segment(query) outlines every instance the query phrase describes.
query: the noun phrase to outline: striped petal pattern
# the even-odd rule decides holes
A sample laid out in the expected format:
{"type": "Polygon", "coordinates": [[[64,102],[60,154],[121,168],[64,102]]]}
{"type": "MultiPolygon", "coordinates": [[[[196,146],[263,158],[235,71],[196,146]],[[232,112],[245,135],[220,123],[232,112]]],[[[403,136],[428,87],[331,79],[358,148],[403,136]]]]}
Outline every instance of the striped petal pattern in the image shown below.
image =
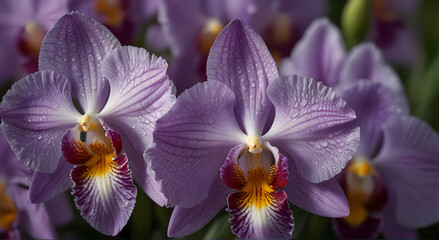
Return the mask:
{"type": "MultiPolygon", "coordinates": [[[[62,143],[62,151],[65,157],[68,162],[76,165],[71,172],[71,179],[74,184],[72,188],[72,195],[74,196],[76,205],[82,216],[87,222],[101,233],[114,236],[118,234],[126,224],[133,210],[137,193],[137,189],[133,183],[131,172],[128,165],[128,160],[125,154],[116,157],[119,141],[111,141],[111,145],[104,142],[96,141],[88,145],[73,136],[70,130],[64,137],[62,143]]],[[[120,139],[115,131],[106,131],[114,137],[111,139],[120,139]]]]}
{"type": "Polygon", "coordinates": [[[239,145],[232,149],[229,154],[221,169],[221,177],[226,185],[238,191],[228,195],[228,206],[227,210],[233,217],[229,220],[232,224],[232,231],[240,238],[272,239],[275,238],[291,238],[294,224],[292,212],[289,208],[286,192],[276,190],[283,187],[288,183],[288,171],[287,158],[281,154],[267,142],[265,150],[269,149],[271,153],[275,153],[274,158],[274,164],[267,169],[264,164],[257,166],[253,166],[245,172],[239,164],[243,162],[241,159],[247,149],[243,145],[239,145]]]}

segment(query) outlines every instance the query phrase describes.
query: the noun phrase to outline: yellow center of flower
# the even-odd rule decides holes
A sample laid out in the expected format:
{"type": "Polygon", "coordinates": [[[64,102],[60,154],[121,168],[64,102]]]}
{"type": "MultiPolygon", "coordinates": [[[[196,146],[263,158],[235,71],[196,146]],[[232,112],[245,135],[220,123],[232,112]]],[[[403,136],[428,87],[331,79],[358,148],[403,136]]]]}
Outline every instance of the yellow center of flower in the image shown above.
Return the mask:
{"type": "Polygon", "coordinates": [[[211,47],[224,26],[216,19],[209,19],[204,28],[202,29],[199,44],[199,48],[202,53],[206,55],[208,55],[211,47]]]}
{"type": "Polygon", "coordinates": [[[105,135],[106,131],[103,128],[103,127],[97,118],[92,115],[88,114],[84,114],[78,121],[78,129],[82,132],[89,134],[88,141],[88,142],[92,142],[96,141],[101,142],[106,145],[111,149],[112,143],[111,145],[111,140],[106,137],[105,135]]]}
{"type": "Polygon", "coordinates": [[[109,172],[114,168],[115,164],[113,160],[115,156],[113,149],[109,146],[105,144],[100,143],[96,141],[88,146],[83,142],[77,141],[77,147],[78,153],[89,160],[86,162],[84,164],[86,171],[82,172],[81,178],[89,178],[105,176],[109,172]]]}
{"type": "Polygon", "coordinates": [[[259,210],[273,203],[273,198],[272,194],[275,190],[271,185],[274,180],[276,172],[275,169],[274,160],[271,153],[268,149],[263,149],[260,138],[254,136],[248,138],[246,148],[240,155],[239,159],[237,159],[233,170],[235,178],[239,183],[240,189],[240,205],[245,206],[252,206],[259,210]]]}
{"type": "Polygon", "coordinates": [[[105,19],[104,23],[108,25],[115,26],[117,26],[122,22],[123,18],[123,10],[121,9],[121,5],[119,1],[120,0],[95,0],[94,7],[97,13],[105,18],[105,19]]]}
{"type": "Polygon", "coordinates": [[[33,22],[28,22],[25,26],[23,38],[24,40],[24,52],[34,57],[38,57],[39,55],[40,48],[44,39],[46,32],[42,27],[33,22]]]}
{"type": "Polygon", "coordinates": [[[4,183],[0,181],[0,229],[10,229],[12,226],[12,224],[16,218],[18,213],[15,205],[11,198],[8,195],[6,191],[6,187],[4,183]]]}
{"type": "Polygon", "coordinates": [[[111,140],[105,136],[106,131],[103,128],[102,124],[93,115],[85,114],[78,121],[78,129],[82,132],[87,133],[86,142],[83,142],[77,139],[74,144],[75,151],[79,159],[84,159],[83,164],[86,167],[87,171],[83,173],[83,177],[90,176],[102,176],[109,172],[113,168],[115,164],[113,160],[117,155],[113,148],[111,140]]]}
{"type": "Polygon", "coordinates": [[[370,198],[375,188],[376,178],[376,172],[367,159],[361,157],[353,160],[350,164],[347,169],[346,179],[347,187],[346,193],[347,197],[350,207],[350,215],[344,218],[346,222],[355,227],[359,226],[367,219],[368,215],[368,211],[366,205],[370,198]]]}
{"type": "Polygon", "coordinates": [[[266,170],[262,167],[256,167],[248,171],[247,176],[247,185],[241,190],[244,194],[245,192],[243,201],[253,206],[257,209],[262,209],[267,206],[272,204],[273,200],[273,196],[271,195],[275,190],[271,188],[268,182],[269,178],[269,175],[266,170]]]}

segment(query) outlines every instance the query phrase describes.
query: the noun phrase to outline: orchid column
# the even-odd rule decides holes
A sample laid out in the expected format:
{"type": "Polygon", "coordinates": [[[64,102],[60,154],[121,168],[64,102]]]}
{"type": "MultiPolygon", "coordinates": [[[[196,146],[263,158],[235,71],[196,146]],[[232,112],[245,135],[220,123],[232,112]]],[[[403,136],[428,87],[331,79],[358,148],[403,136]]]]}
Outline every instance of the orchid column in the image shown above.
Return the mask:
{"type": "Polygon", "coordinates": [[[174,103],[175,98],[171,92],[172,86],[166,74],[167,63],[162,59],[150,54],[144,49],[120,46],[119,41],[102,25],[84,14],[75,12],[65,15],[57,21],[53,29],[48,32],[42,45],[39,61],[39,72],[29,75],[12,86],[0,104],[1,127],[12,148],[20,161],[39,172],[35,174],[31,182],[30,197],[33,202],[45,201],[72,186],[76,205],[85,219],[97,230],[108,235],[117,235],[128,220],[135,203],[137,189],[133,182],[133,178],[152,199],[162,206],[167,204],[167,200],[158,190],[158,186],[147,168],[142,156],[147,145],[151,144],[155,120],[163,115],[174,103]]]}
{"type": "Polygon", "coordinates": [[[172,237],[185,236],[199,229],[212,219],[226,204],[231,215],[232,230],[240,238],[290,238],[293,230],[293,217],[288,205],[287,194],[290,202],[316,214],[325,216],[340,217],[348,215],[349,208],[341,188],[333,177],[339,173],[354,154],[359,140],[359,130],[353,110],[329,88],[310,79],[294,76],[279,77],[275,63],[261,37],[248,25],[235,19],[221,32],[211,49],[207,64],[208,81],[198,84],[182,93],[170,111],[157,121],[154,137],[155,146],[146,151],[145,156],[172,205],[176,205],[168,229],[168,235],[172,237]]]}

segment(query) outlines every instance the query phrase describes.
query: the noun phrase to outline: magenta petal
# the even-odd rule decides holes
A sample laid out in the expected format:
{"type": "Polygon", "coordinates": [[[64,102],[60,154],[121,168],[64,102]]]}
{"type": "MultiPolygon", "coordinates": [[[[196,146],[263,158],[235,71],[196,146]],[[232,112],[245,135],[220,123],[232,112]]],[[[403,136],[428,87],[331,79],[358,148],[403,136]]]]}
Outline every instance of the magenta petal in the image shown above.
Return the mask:
{"type": "Polygon", "coordinates": [[[240,144],[231,149],[228,154],[224,162],[221,166],[220,171],[220,176],[222,180],[225,185],[232,189],[239,190],[241,190],[246,185],[242,181],[238,181],[240,180],[237,175],[239,167],[236,163],[237,160],[241,152],[246,148],[246,144],[240,144]]]}
{"type": "Polygon", "coordinates": [[[225,207],[227,197],[231,190],[218,178],[213,182],[213,183],[208,195],[201,203],[191,208],[183,208],[176,206],[172,213],[168,228],[168,236],[177,238],[186,236],[193,233],[197,231],[203,227],[221,210],[225,207]]]}
{"type": "Polygon", "coordinates": [[[339,173],[354,154],[359,142],[359,129],[354,111],[347,106],[346,102],[337,96],[332,89],[311,79],[294,76],[286,76],[275,80],[268,86],[267,93],[276,110],[275,118],[272,126],[263,138],[275,146],[283,150],[290,159],[294,160],[298,172],[308,181],[316,183],[330,179],[339,173]]]}
{"type": "Polygon", "coordinates": [[[215,81],[209,81],[204,83],[200,83],[182,93],[170,111],[157,121],[154,139],[156,145],[146,151],[145,158],[155,173],[157,179],[162,185],[163,193],[169,198],[173,204],[188,208],[196,205],[206,198],[213,181],[219,173],[219,169],[231,148],[246,141],[246,137],[239,128],[233,112],[234,94],[222,83],[215,81]]]}
{"type": "Polygon", "coordinates": [[[347,57],[343,66],[342,67],[340,75],[340,88],[346,87],[357,82],[362,79],[366,79],[375,82],[379,82],[388,87],[392,90],[398,92],[403,91],[403,86],[398,76],[386,62],[380,51],[373,44],[367,43],[365,44],[360,44],[352,49],[347,57]]]}
{"type": "Polygon", "coordinates": [[[291,238],[294,227],[294,219],[288,205],[287,194],[283,191],[277,191],[270,194],[273,198],[272,203],[261,209],[258,209],[250,204],[243,202],[245,192],[239,192],[231,193],[228,198],[228,206],[227,211],[229,211],[232,217],[229,221],[232,223],[232,232],[242,239],[268,239],[291,238]]]}
{"type": "Polygon", "coordinates": [[[290,161],[289,168],[289,182],[283,189],[288,195],[291,203],[305,210],[317,215],[328,217],[344,217],[349,215],[349,205],[345,195],[342,189],[335,178],[319,183],[312,183],[303,178],[297,171],[294,165],[290,161]]]}
{"type": "Polygon", "coordinates": [[[436,222],[439,220],[439,206],[438,202],[439,196],[439,182],[437,178],[439,175],[439,164],[437,156],[439,156],[439,135],[426,123],[421,120],[414,117],[401,116],[388,121],[384,128],[384,139],[379,155],[373,160],[373,164],[384,180],[389,191],[389,195],[395,196],[396,218],[397,223],[409,228],[415,228],[424,227],[436,222]]]}
{"type": "Polygon", "coordinates": [[[274,177],[270,183],[270,184],[273,189],[279,189],[284,187],[288,184],[289,172],[288,162],[288,158],[282,154],[281,154],[277,148],[272,146],[269,142],[265,142],[264,145],[266,147],[270,150],[275,160],[275,173],[274,177]]]}
{"type": "Polygon", "coordinates": [[[0,106],[2,122],[1,127],[12,148],[17,155],[18,159],[23,162],[28,166],[38,171],[49,173],[56,169],[58,162],[61,157],[61,140],[66,131],[76,125],[80,115],[73,105],[72,101],[70,84],[68,79],[53,72],[45,71],[29,75],[15,84],[12,87],[3,98],[0,106]]]}
{"type": "Polygon", "coordinates": [[[368,217],[363,224],[357,227],[354,227],[347,223],[344,219],[340,218],[333,219],[333,227],[338,236],[343,239],[373,239],[377,237],[383,221],[385,221],[380,218],[368,217]]]}
{"type": "Polygon", "coordinates": [[[75,12],[62,16],[52,29],[47,33],[42,45],[40,52],[39,65],[39,70],[52,70],[69,77],[73,88],[74,95],[78,100],[85,112],[98,112],[103,106],[108,96],[108,84],[104,81],[101,69],[103,60],[107,53],[120,45],[119,41],[115,38],[111,32],[95,20],[81,13],[75,12]]]}
{"type": "Polygon", "coordinates": [[[279,77],[276,65],[269,51],[262,38],[247,24],[239,20],[234,20],[224,28],[217,38],[210,51],[207,63],[207,75],[209,81],[216,80],[225,83],[236,95],[235,113],[239,122],[243,127],[248,135],[261,135],[264,127],[270,116],[273,107],[266,94],[266,88],[271,81],[279,77]]]}
{"type": "Polygon", "coordinates": [[[343,40],[340,32],[336,26],[331,23],[325,17],[314,21],[308,28],[301,40],[297,43],[292,52],[290,58],[284,59],[279,67],[281,75],[298,75],[311,78],[315,80],[323,83],[327,86],[333,86],[337,84],[339,77],[340,69],[345,57],[345,49],[343,40]]]}
{"type": "Polygon", "coordinates": [[[70,173],[74,166],[68,162],[62,157],[59,164],[54,172],[49,174],[45,173],[35,172],[32,178],[29,191],[29,197],[32,203],[39,203],[44,202],[58,195],[68,189],[73,185],[70,179],[70,173]]]}
{"type": "Polygon", "coordinates": [[[361,138],[359,147],[356,154],[371,158],[377,153],[382,140],[383,132],[382,127],[385,122],[393,116],[400,114],[409,114],[409,106],[405,94],[393,91],[384,85],[378,82],[374,82],[362,79],[344,90],[340,95],[349,105],[355,111],[360,127],[360,134],[361,138]]]}
{"type": "Polygon", "coordinates": [[[128,166],[128,160],[126,155],[122,155],[112,161],[115,161],[110,170],[102,175],[93,175],[86,166],[82,165],[74,168],[71,173],[71,177],[74,184],[72,194],[75,198],[76,207],[80,210],[82,217],[101,233],[114,236],[118,234],[126,224],[134,207],[137,191],[135,186],[132,181],[131,172],[128,166]]]}

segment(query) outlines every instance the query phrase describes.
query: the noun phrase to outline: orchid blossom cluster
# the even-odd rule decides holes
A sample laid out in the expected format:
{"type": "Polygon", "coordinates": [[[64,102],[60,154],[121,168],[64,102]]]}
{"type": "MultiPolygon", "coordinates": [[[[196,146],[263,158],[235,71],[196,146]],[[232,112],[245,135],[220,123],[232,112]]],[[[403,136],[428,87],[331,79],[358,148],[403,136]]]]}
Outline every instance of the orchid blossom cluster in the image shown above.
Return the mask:
{"type": "Polygon", "coordinates": [[[292,72],[311,77],[332,87],[356,112],[360,128],[360,142],[356,154],[341,174],[337,178],[346,194],[350,207],[350,215],[344,218],[334,219],[334,229],[341,238],[375,238],[381,231],[387,238],[418,238],[414,229],[427,226],[437,221],[439,217],[438,193],[439,182],[437,178],[439,174],[438,150],[439,136],[429,125],[417,118],[409,116],[409,108],[402,84],[397,75],[385,62],[381,53],[373,44],[361,44],[355,47],[346,55],[341,35],[337,28],[326,19],[321,19],[313,22],[288,59],[284,60],[280,67],[281,74],[288,74],[292,72]],[[316,62],[320,59],[325,59],[317,64],[309,64],[316,62]],[[312,50],[314,54],[307,54],[312,50]]]}
{"type": "MultiPolygon", "coordinates": [[[[167,231],[167,237],[185,237],[200,230],[220,212],[229,214],[230,229],[239,239],[292,239],[296,223],[304,220],[294,215],[296,206],[315,215],[331,218],[334,231],[341,238],[375,238],[380,233],[389,238],[417,238],[416,229],[439,222],[439,135],[426,123],[410,114],[409,105],[400,78],[385,61],[382,52],[371,43],[358,44],[347,53],[340,31],[326,18],[312,19],[323,14],[325,3],[316,0],[301,4],[297,1],[257,1],[247,4],[231,1],[159,1],[58,1],[53,9],[42,9],[40,0],[23,21],[10,20],[0,27],[15,33],[5,42],[12,46],[19,39],[23,52],[14,52],[14,61],[32,61],[34,69],[29,74],[13,84],[0,103],[1,132],[0,145],[5,156],[0,161],[0,238],[17,238],[21,236],[37,238],[57,238],[54,227],[71,221],[72,215],[65,201],[65,191],[69,190],[80,216],[99,233],[117,236],[128,223],[138,199],[138,190],[144,192],[159,206],[173,208],[167,231]],[[167,61],[141,48],[121,45],[133,42],[134,26],[155,14],[156,7],[162,29],[154,32],[167,39],[173,59],[169,71],[167,61]],[[78,9],[86,13],[75,11],[68,13],[68,9],[78,9]]],[[[0,14],[8,8],[11,16],[18,13],[18,6],[9,0],[0,3],[0,14]]],[[[17,70],[11,66],[10,72],[0,71],[0,80],[17,70]]]]}

